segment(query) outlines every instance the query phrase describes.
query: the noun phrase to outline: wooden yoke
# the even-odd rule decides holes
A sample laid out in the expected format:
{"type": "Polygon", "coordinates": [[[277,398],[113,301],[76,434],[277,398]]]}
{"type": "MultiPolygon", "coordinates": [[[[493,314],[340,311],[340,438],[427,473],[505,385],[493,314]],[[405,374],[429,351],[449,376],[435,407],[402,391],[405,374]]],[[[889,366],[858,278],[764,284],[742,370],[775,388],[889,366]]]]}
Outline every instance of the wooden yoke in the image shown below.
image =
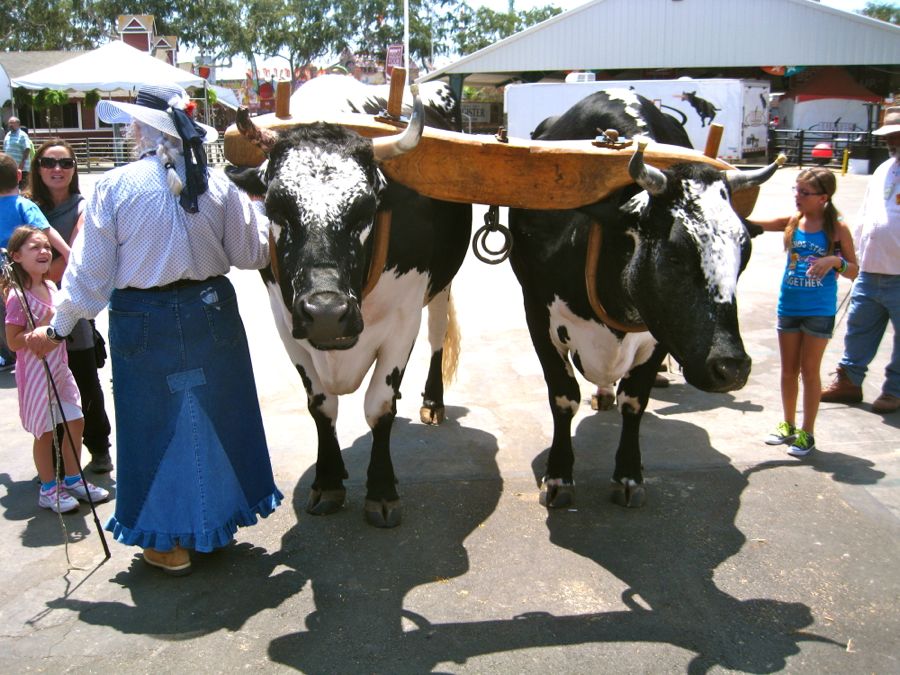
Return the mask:
{"type": "Polygon", "coordinates": [[[387,104],[387,115],[396,120],[400,120],[402,109],[403,95],[406,84],[406,69],[401,67],[393,67],[391,74],[388,103],[387,104]]]}
{"type": "MultiPolygon", "coordinates": [[[[489,204],[532,209],[569,209],[591,204],[632,183],[627,167],[634,149],[595,147],[590,140],[566,141],[539,141],[511,138],[506,142],[498,141],[494,136],[466,134],[426,127],[415,150],[383,162],[382,167],[386,175],[425,196],[452,202],[489,204]]],[[[661,169],[684,161],[705,162],[721,170],[734,169],[727,163],[694,150],[650,142],[644,155],[647,163],[661,169]]],[[[225,159],[238,166],[258,166],[265,158],[264,153],[240,134],[235,125],[230,125],[224,136],[225,159]]],[[[369,115],[348,113],[330,115],[327,121],[345,126],[366,137],[377,137],[398,133],[395,125],[382,122],[369,115]]],[[[321,120],[317,117],[283,110],[276,102],[276,113],[252,118],[257,127],[276,131],[321,120]]],[[[733,194],[733,205],[739,216],[748,217],[755,204],[759,188],[751,188],[733,194]]]]}
{"type": "Polygon", "coordinates": [[[724,130],[724,126],[717,123],[711,123],[709,129],[704,154],[708,157],[717,157],[724,130]]]}
{"type": "Polygon", "coordinates": [[[277,83],[276,88],[276,109],[275,116],[279,119],[290,119],[290,110],[291,82],[282,80],[277,83]]]}

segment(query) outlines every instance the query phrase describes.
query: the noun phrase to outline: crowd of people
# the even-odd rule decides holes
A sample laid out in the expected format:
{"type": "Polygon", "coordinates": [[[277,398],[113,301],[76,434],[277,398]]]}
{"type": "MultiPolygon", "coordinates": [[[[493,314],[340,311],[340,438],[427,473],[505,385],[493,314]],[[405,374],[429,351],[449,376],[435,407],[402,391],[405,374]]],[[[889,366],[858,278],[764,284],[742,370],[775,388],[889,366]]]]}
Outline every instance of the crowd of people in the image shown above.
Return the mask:
{"type": "MultiPolygon", "coordinates": [[[[102,122],[129,124],[136,154],[134,161],[104,174],[87,204],[78,187],[77,159],[71,146],[58,138],[42,144],[28,165],[29,147],[15,118],[10,118],[0,163],[0,245],[9,250],[12,273],[4,277],[6,343],[1,355],[7,368],[14,363],[22,425],[34,438],[34,459],[40,482],[38,506],[59,512],[77,509],[79,500],[104,501],[109,492],[86,481],[79,462],[82,443],[92,454],[87,470],[97,474],[112,471],[110,424],[98,375],[107,350],[91,319],[108,307],[116,438],[117,489],[114,514],[106,525],[118,541],[143,548],[143,561],[174,576],[191,572],[191,551],[207,552],[230,544],[238,527],[251,525],[277,508],[283,497],[274,482],[245,334],[233,287],[225,275],[231,267],[257,270],[268,264],[268,222],[261,208],[220,173],[208,171],[203,144],[216,140],[216,131],[191,119],[187,94],[178,86],[144,85],[133,103],[101,100],[96,111],[102,122]],[[57,435],[64,419],[70,432],[57,435]],[[55,382],[55,397],[45,384],[55,382]]],[[[821,167],[799,172],[794,190],[794,213],[757,224],[783,234],[786,257],[776,321],[781,360],[782,421],[766,443],[787,445],[789,454],[803,458],[815,449],[815,424],[820,401],[861,402],[861,384],[890,320],[894,328],[894,345],[881,393],[871,410],[885,415],[900,408],[900,355],[897,326],[900,303],[900,108],[889,108],[876,134],[885,137],[891,156],[872,176],[858,220],[852,228],[831,202],[838,184],[833,173],[821,167]],[[838,275],[854,281],[843,354],[834,383],[822,390],[819,370],[835,325],[838,275]],[[801,384],[803,420],[796,424],[801,384]]]]}

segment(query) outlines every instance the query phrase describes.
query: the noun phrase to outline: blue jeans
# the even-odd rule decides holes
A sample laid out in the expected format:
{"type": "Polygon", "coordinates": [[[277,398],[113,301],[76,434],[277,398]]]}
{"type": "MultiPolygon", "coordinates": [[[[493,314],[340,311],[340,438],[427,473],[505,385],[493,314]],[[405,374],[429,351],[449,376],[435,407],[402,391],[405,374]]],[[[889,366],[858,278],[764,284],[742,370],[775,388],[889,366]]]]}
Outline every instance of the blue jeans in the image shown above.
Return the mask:
{"type": "Polygon", "coordinates": [[[854,384],[861,385],[871,362],[876,354],[889,320],[893,326],[894,334],[892,356],[885,372],[885,382],[881,391],[894,396],[900,396],[900,332],[897,327],[900,316],[900,275],[891,275],[860,272],[851,292],[844,351],[840,366],[854,384]]]}

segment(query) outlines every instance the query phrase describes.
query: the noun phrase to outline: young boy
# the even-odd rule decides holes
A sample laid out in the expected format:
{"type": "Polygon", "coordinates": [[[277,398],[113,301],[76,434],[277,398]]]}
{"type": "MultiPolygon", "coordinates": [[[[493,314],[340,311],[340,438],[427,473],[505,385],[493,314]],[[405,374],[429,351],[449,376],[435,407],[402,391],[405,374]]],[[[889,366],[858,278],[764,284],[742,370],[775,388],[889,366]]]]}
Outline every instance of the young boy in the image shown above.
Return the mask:
{"type": "MultiPolygon", "coordinates": [[[[21,180],[22,173],[14,159],[5,153],[0,153],[0,248],[6,248],[11,233],[19,226],[25,224],[33,225],[44,231],[53,247],[67,260],[69,253],[69,247],[56,230],[51,227],[38,206],[28,199],[20,196],[18,187],[21,180]]],[[[6,346],[5,331],[0,331],[0,371],[10,370],[15,365],[15,354],[6,346]]],[[[0,327],[5,324],[5,303],[0,302],[0,327]]]]}

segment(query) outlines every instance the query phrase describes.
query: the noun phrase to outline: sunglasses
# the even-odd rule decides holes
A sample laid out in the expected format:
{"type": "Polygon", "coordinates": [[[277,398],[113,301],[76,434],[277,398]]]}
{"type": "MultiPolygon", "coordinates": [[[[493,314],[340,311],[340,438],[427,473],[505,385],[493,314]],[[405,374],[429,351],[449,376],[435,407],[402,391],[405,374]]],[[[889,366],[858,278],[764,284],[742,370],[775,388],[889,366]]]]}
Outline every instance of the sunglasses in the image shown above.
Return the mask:
{"type": "Polygon", "coordinates": [[[803,197],[822,195],[826,193],[820,192],[812,192],[801,189],[794,187],[793,190],[794,194],[803,197]]]}
{"type": "Polygon", "coordinates": [[[72,158],[64,158],[42,157],[37,160],[40,168],[51,169],[58,167],[65,169],[73,169],[76,165],[76,160],[72,158]]]}

